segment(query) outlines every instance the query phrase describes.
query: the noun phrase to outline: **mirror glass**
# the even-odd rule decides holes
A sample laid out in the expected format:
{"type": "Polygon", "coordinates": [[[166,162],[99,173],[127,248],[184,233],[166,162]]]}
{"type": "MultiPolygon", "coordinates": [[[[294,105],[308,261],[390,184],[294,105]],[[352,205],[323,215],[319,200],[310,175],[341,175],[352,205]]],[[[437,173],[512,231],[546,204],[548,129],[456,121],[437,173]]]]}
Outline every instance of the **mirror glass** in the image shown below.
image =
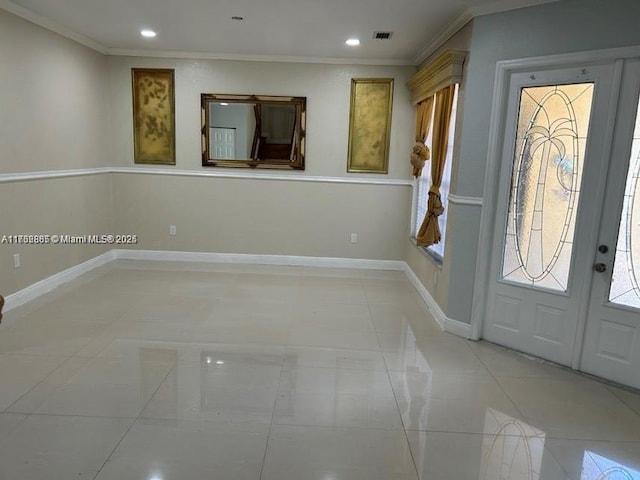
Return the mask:
{"type": "Polygon", "coordinates": [[[306,97],[271,97],[251,95],[244,96],[234,95],[202,94],[202,106],[203,166],[210,166],[265,168],[283,168],[304,169],[304,148],[306,104],[306,97]]]}

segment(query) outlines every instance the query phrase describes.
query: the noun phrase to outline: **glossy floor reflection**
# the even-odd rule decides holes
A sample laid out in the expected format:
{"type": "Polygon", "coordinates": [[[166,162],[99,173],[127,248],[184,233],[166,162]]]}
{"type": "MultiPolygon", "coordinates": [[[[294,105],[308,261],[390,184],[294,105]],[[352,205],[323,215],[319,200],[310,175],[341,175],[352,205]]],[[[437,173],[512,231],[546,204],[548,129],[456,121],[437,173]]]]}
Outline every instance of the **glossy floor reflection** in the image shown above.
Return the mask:
{"type": "Polygon", "coordinates": [[[282,480],[640,480],[640,395],[487,344],[470,342],[441,332],[402,272],[209,264],[119,262],[112,263],[6,315],[0,330],[0,480],[62,479],[177,480],[213,479],[282,480]]]}

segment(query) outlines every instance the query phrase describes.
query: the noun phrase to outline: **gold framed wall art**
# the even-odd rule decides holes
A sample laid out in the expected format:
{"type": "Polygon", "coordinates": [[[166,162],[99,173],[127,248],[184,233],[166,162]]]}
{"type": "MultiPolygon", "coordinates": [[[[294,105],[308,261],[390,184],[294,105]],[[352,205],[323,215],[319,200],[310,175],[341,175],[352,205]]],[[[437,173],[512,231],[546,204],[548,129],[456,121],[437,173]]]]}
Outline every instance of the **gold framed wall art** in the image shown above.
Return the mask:
{"type": "Polygon", "coordinates": [[[348,158],[347,171],[351,172],[387,174],[393,99],[393,92],[394,80],[390,78],[354,78],[351,82],[351,91],[348,158]]]}
{"type": "Polygon", "coordinates": [[[138,164],[156,164],[175,165],[175,114],[174,69],[150,69],[132,68],[132,75],[134,146],[134,162],[138,164]]]}

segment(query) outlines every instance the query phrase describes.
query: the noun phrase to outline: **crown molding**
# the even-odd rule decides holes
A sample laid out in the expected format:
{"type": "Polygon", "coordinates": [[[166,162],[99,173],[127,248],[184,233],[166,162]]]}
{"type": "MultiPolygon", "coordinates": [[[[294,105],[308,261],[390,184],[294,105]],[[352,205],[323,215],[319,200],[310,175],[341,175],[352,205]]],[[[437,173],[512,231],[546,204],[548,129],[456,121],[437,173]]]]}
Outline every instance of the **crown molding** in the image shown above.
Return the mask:
{"type": "Polygon", "coordinates": [[[560,0],[499,0],[485,5],[469,8],[474,17],[497,13],[545,4],[556,2],[560,0]]]}
{"type": "Polygon", "coordinates": [[[416,56],[413,63],[416,65],[420,65],[439,48],[465,26],[470,21],[477,17],[485,15],[550,3],[556,2],[560,0],[500,0],[489,4],[465,9],[437,34],[428,44],[424,46],[416,56]]]}
{"type": "Polygon", "coordinates": [[[107,54],[108,49],[107,47],[62,25],[30,10],[16,4],[8,0],[0,0],[0,8],[5,10],[12,14],[76,42],[88,48],[103,54],[107,54]]]}
{"type": "Polygon", "coordinates": [[[78,33],[26,8],[16,4],[9,0],[0,0],[0,8],[28,21],[80,44],[104,55],[115,56],[184,59],[218,60],[265,62],[300,63],[347,65],[396,66],[415,66],[411,58],[398,59],[384,58],[359,58],[267,55],[229,54],[219,53],[161,50],[133,49],[121,49],[111,48],[78,33]]]}
{"type": "Polygon", "coordinates": [[[469,9],[465,9],[456,17],[443,29],[424,47],[420,51],[414,59],[414,65],[420,65],[448,40],[465,26],[470,21],[475,17],[469,9]]]}
{"type": "Polygon", "coordinates": [[[543,4],[556,2],[560,0],[502,0],[482,6],[465,9],[434,37],[428,44],[423,47],[413,59],[361,58],[297,56],[232,54],[180,51],[133,49],[121,49],[111,48],[30,10],[16,4],[9,0],[0,0],[0,8],[28,21],[76,42],[102,54],[112,56],[127,56],[159,58],[248,61],[261,62],[304,63],[320,64],[390,66],[418,66],[475,17],[543,4]]]}
{"type": "Polygon", "coordinates": [[[163,50],[127,49],[118,49],[108,48],[105,55],[114,56],[160,58],[185,59],[212,60],[246,61],[259,62],[304,63],[321,64],[391,66],[414,66],[412,59],[368,58],[324,57],[303,56],[269,55],[231,54],[203,52],[198,52],[163,50]]]}

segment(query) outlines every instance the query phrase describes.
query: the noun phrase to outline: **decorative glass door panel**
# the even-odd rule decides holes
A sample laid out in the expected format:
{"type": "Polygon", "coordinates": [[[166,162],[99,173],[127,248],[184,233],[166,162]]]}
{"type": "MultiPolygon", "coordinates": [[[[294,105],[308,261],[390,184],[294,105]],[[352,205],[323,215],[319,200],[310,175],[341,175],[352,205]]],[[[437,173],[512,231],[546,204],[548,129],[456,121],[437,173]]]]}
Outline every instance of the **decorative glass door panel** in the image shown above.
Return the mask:
{"type": "Polygon", "coordinates": [[[577,83],[579,84],[525,87],[521,89],[515,143],[510,195],[501,274],[503,280],[531,286],[536,286],[558,291],[567,291],[575,231],[576,214],[581,186],[585,148],[589,129],[594,91],[594,83],[577,83]]]}
{"type": "Polygon", "coordinates": [[[495,209],[494,240],[491,252],[492,260],[483,335],[485,339],[565,365],[573,365],[580,313],[589,291],[593,253],[596,248],[600,204],[605,188],[602,181],[602,172],[608,162],[607,137],[615,109],[611,100],[614,77],[613,62],[601,64],[515,72],[509,75],[507,100],[502,119],[499,182],[495,209]]]}
{"type": "Polygon", "coordinates": [[[637,113],[631,149],[631,156],[627,175],[622,214],[619,229],[613,274],[612,282],[609,294],[609,302],[632,307],[640,308],[640,113],[637,113]]]}

